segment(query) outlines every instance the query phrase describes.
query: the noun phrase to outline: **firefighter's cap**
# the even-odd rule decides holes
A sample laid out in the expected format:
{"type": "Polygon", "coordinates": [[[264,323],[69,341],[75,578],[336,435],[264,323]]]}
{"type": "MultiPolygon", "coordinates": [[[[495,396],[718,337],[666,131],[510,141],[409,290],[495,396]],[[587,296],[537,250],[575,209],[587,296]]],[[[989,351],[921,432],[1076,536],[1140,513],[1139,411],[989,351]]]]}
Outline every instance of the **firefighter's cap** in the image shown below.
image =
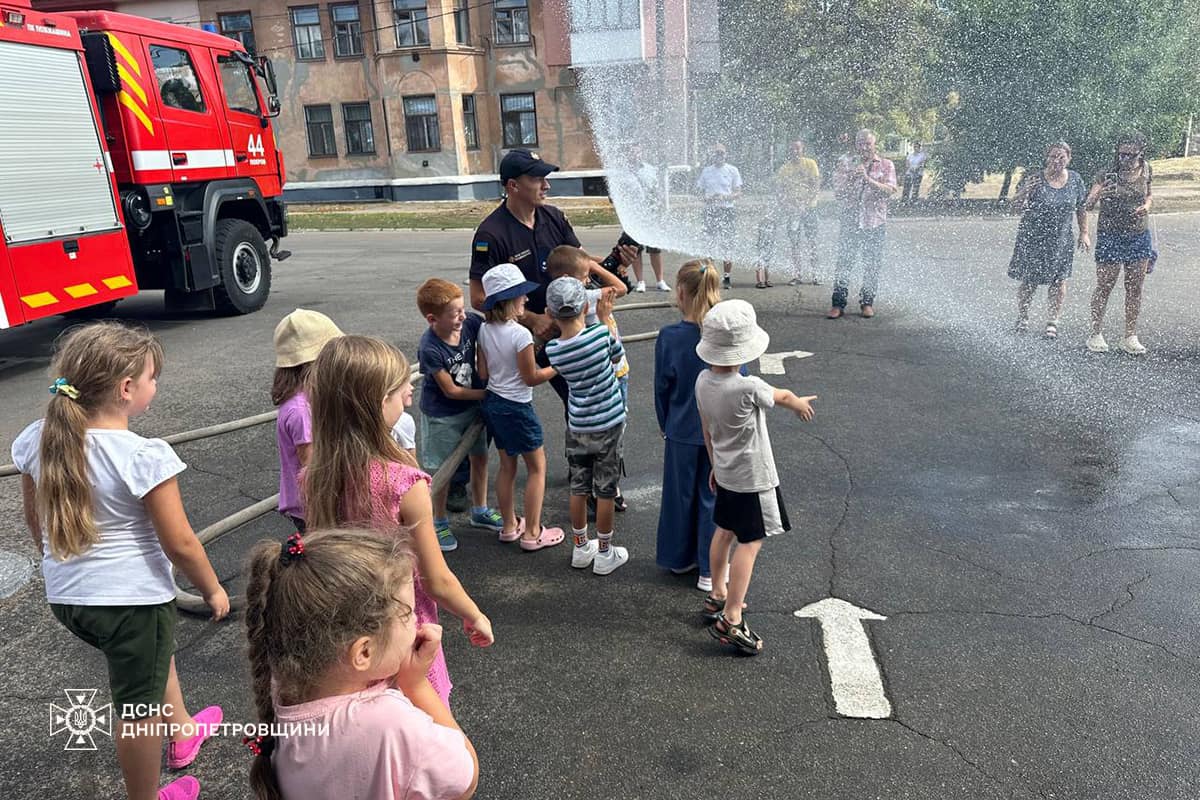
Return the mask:
{"type": "Polygon", "coordinates": [[[274,343],[276,354],[276,366],[280,368],[293,367],[314,361],[322,348],[328,341],[344,334],[330,318],[320,312],[299,308],[285,316],[276,327],[274,334],[274,343]]]}

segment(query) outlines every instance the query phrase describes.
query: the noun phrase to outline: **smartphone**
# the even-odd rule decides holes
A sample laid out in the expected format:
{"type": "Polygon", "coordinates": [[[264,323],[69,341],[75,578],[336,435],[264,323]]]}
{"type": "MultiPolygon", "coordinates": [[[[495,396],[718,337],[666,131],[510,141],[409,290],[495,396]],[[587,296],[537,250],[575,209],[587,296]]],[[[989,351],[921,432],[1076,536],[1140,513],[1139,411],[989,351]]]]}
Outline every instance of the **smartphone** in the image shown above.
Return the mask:
{"type": "Polygon", "coordinates": [[[1118,181],[1118,174],[1115,172],[1110,172],[1105,174],[1105,182],[1107,183],[1116,184],[1118,181]]]}

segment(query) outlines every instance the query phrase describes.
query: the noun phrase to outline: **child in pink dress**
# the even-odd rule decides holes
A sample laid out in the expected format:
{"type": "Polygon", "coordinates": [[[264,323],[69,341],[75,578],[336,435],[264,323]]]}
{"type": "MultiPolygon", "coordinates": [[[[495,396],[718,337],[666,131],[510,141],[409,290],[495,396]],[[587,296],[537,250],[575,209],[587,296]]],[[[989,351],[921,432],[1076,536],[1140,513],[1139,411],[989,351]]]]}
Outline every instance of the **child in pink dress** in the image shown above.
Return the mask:
{"type": "MultiPolygon", "coordinates": [[[[414,609],[419,623],[437,623],[439,605],[460,619],[472,645],[487,646],[494,641],[490,622],[466,592],[445,561],[434,527],[429,476],[418,469],[411,454],[396,443],[390,432],[404,410],[404,395],[412,377],[408,362],[396,348],[381,340],[362,336],[345,336],[329,341],[314,363],[310,394],[313,428],[313,450],[303,479],[306,521],[311,529],[351,525],[367,528],[407,540],[415,554],[414,609]]],[[[429,680],[448,707],[451,684],[440,644],[429,671],[429,680]]]]}

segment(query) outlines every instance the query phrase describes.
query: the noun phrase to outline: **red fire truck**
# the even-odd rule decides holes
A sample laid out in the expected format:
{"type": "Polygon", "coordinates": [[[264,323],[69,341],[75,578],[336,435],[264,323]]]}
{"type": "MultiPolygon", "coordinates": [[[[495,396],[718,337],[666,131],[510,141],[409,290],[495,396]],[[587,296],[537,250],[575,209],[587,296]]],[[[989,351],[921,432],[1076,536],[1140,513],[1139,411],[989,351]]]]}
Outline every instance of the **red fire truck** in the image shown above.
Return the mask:
{"type": "Polygon", "coordinates": [[[45,13],[34,10],[27,0],[0,0],[0,329],[61,313],[107,311],[118,299],[144,289],[163,289],[169,307],[208,308],[227,313],[250,313],[265,304],[271,283],[271,260],[289,256],[278,245],[287,232],[287,212],[281,196],[283,167],[269,121],[279,110],[274,74],[268,59],[251,57],[236,40],[191,28],[112,12],[45,13]]]}

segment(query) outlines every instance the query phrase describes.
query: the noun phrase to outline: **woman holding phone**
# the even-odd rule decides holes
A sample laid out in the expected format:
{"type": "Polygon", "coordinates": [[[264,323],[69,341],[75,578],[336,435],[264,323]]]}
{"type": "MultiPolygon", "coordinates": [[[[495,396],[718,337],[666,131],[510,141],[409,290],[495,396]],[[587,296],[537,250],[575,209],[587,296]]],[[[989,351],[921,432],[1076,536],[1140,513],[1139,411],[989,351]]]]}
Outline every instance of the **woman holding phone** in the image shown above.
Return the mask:
{"type": "Polygon", "coordinates": [[[1152,170],[1144,155],[1148,142],[1141,133],[1124,134],[1117,140],[1114,165],[1097,175],[1087,199],[1088,210],[1099,206],[1095,255],[1097,267],[1097,282],[1091,302],[1092,331],[1085,344],[1090,352],[1107,352],[1109,347],[1102,333],[1103,319],[1110,295],[1123,269],[1125,293],[1125,333],[1118,347],[1129,355],[1143,355],[1147,351],[1136,336],[1136,327],[1141,305],[1143,284],[1152,254],[1152,239],[1148,224],[1148,216],[1152,203],[1152,170]]]}
{"type": "Polygon", "coordinates": [[[1057,338],[1060,315],[1066,291],[1066,281],[1071,276],[1075,247],[1085,251],[1090,247],[1086,212],[1084,206],[1087,193],[1086,185],[1078,173],[1067,168],[1071,158],[1071,149],[1067,143],[1059,141],[1047,146],[1042,170],[1028,172],[1018,186],[1013,203],[1023,211],[1007,275],[1021,281],[1018,291],[1018,317],[1016,332],[1023,335],[1028,329],[1028,317],[1034,294],[1039,286],[1047,285],[1048,320],[1044,334],[1047,339],[1057,338]],[[1073,234],[1073,218],[1079,228],[1078,239],[1073,234]]]}

